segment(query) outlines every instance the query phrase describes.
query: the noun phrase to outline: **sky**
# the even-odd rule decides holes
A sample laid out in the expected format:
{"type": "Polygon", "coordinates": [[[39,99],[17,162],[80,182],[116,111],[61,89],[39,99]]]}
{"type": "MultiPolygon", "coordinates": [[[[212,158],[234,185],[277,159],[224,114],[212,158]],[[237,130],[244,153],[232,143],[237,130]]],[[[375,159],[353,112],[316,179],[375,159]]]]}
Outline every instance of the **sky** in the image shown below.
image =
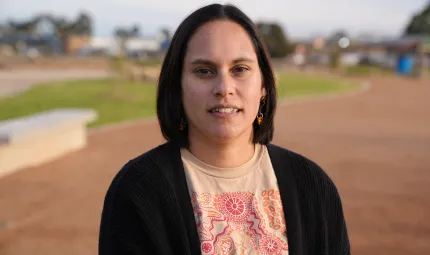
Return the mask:
{"type": "Polygon", "coordinates": [[[305,38],[317,35],[327,35],[339,29],[344,29],[353,35],[365,33],[388,36],[395,36],[401,33],[411,16],[422,8],[430,0],[264,0],[242,0],[220,1],[194,0],[97,0],[72,0],[68,1],[48,0],[0,0],[0,21],[11,19],[21,21],[40,13],[48,13],[72,19],[76,17],[80,11],[85,11],[91,14],[94,20],[95,36],[111,36],[114,28],[118,26],[129,26],[133,24],[139,24],[144,35],[155,35],[162,27],[166,27],[173,31],[186,16],[196,9],[204,5],[212,3],[232,3],[240,8],[255,21],[261,21],[278,22],[282,25],[288,36],[295,38],[305,38]]]}

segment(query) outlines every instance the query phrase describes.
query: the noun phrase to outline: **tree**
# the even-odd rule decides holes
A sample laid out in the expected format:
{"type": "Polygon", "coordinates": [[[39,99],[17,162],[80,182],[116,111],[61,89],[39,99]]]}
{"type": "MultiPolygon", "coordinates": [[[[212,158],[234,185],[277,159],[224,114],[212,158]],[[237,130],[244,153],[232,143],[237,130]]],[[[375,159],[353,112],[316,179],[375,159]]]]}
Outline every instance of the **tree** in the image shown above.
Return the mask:
{"type": "Polygon", "coordinates": [[[162,34],[164,38],[162,39],[169,41],[170,41],[171,37],[171,34],[169,29],[167,28],[162,28],[161,30],[161,34],[162,34]]]}
{"type": "Polygon", "coordinates": [[[140,36],[141,32],[139,25],[136,24],[128,28],[124,27],[117,27],[114,31],[114,33],[115,37],[120,38],[134,38],[140,36]]]}
{"type": "Polygon", "coordinates": [[[111,66],[113,70],[117,77],[116,82],[113,93],[117,96],[122,94],[121,90],[124,78],[130,78],[134,79],[134,71],[133,65],[126,61],[126,56],[127,54],[126,49],[127,41],[132,38],[140,37],[141,32],[140,25],[135,24],[130,27],[118,27],[114,29],[114,35],[117,40],[119,44],[119,52],[118,56],[111,59],[111,66]]]}
{"type": "Polygon", "coordinates": [[[72,25],[72,31],[70,31],[74,34],[81,35],[88,35],[88,36],[92,35],[93,31],[93,24],[91,16],[87,13],[85,12],[81,12],[78,16],[76,20],[72,25]]]}
{"type": "Polygon", "coordinates": [[[334,31],[332,35],[328,37],[327,44],[328,45],[331,47],[337,47],[340,39],[345,37],[348,38],[349,38],[348,33],[343,29],[339,29],[335,31],[334,31]]]}
{"type": "Polygon", "coordinates": [[[130,39],[131,38],[135,38],[140,36],[141,34],[141,30],[139,25],[135,24],[131,27],[129,34],[130,39]]]}
{"type": "Polygon", "coordinates": [[[65,18],[57,18],[55,21],[56,28],[57,32],[58,35],[62,36],[66,35],[70,33],[70,24],[67,22],[65,18]]]}
{"type": "Polygon", "coordinates": [[[430,35],[430,0],[429,3],[418,13],[414,15],[413,15],[405,29],[404,34],[407,35],[430,35]]]}
{"type": "Polygon", "coordinates": [[[125,54],[127,41],[131,38],[135,38],[140,36],[141,32],[139,25],[135,24],[129,28],[121,27],[117,27],[114,31],[114,35],[117,39],[119,42],[120,54],[118,55],[122,56],[125,54]]]}
{"type": "Polygon", "coordinates": [[[275,23],[265,23],[261,22],[256,24],[259,30],[268,51],[271,57],[276,58],[281,58],[285,56],[293,51],[293,47],[291,43],[287,39],[282,28],[279,24],[275,23]]]}
{"type": "Polygon", "coordinates": [[[335,31],[334,31],[331,36],[328,37],[327,42],[327,46],[329,47],[330,53],[330,67],[335,70],[336,70],[340,67],[341,61],[341,54],[342,50],[339,44],[340,39],[345,38],[349,38],[348,33],[343,29],[339,29],[335,31]]]}

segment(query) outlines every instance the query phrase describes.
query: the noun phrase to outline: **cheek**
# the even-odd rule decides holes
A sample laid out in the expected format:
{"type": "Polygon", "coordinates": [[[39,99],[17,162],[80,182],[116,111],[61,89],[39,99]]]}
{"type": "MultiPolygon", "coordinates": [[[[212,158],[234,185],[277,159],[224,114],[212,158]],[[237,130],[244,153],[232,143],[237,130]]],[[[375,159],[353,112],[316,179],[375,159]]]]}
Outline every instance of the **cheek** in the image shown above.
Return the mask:
{"type": "Polygon", "coordinates": [[[182,83],[182,87],[183,95],[182,97],[184,106],[186,109],[188,114],[193,111],[192,110],[196,108],[204,107],[204,101],[206,97],[205,95],[205,91],[202,90],[202,86],[199,86],[190,80],[184,79],[182,83]]]}
{"type": "Polygon", "coordinates": [[[184,87],[183,91],[183,95],[184,103],[187,104],[191,104],[197,101],[192,99],[197,99],[197,97],[199,93],[194,89],[188,87],[184,87]]]}
{"type": "Polygon", "coordinates": [[[253,115],[249,117],[252,117],[257,116],[258,112],[259,112],[259,108],[260,104],[259,101],[259,97],[255,97],[250,106],[251,112],[250,110],[250,115],[253,115]]]}
{"type": "Polygon", "coordinates": [[[257,75],[251,82],[247,84],[247,89],[243,91],[245,97],[249,108],[249,113],[253,115],[258,113],[262,96],[263,96],[263,91],[261,81],[257,75]]]}

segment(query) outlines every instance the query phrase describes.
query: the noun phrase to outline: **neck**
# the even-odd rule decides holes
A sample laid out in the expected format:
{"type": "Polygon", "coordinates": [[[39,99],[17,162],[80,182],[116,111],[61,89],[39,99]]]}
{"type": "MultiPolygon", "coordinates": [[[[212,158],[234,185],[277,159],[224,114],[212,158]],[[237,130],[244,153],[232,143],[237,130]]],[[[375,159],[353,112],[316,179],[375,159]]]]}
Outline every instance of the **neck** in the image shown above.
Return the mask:
{"type": "Polygon", "coordinates": [[[254,145],[250,136],[245,136],[245,135],[232,140],[234,141],[217,142],[207,139],[200,139],[200,136],[198,139],[194,136],[189,136],[189,149],[192,154],[199,159],[204,162],[210,165],[221,168],[232,168],[240,166],[244,164],[251,159],[254,154],[254,145]]]}

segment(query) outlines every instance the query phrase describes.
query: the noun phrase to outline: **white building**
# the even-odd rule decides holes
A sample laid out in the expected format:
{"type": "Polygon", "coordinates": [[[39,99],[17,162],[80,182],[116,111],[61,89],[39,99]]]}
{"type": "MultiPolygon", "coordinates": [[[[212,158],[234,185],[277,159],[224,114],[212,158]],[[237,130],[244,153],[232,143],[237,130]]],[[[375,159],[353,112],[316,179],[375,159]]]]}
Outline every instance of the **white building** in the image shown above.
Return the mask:
{"type": "MultiPolygon", "coordinates": [[[[117,38],[111,37],[93,37],[90,41],[82,50],[82,54],[90,52],[96,52],[94,51],[103,52],[109,55],[117,55],[120,51],[120,42],[117,38]]],[[[161,50],[161,41],[157,40],[158,38],[152,38],[132,38],[127,40],[125,47],[128,53],[138,52],[142,53],[149,52],[157,52],[161,50]]]]}

